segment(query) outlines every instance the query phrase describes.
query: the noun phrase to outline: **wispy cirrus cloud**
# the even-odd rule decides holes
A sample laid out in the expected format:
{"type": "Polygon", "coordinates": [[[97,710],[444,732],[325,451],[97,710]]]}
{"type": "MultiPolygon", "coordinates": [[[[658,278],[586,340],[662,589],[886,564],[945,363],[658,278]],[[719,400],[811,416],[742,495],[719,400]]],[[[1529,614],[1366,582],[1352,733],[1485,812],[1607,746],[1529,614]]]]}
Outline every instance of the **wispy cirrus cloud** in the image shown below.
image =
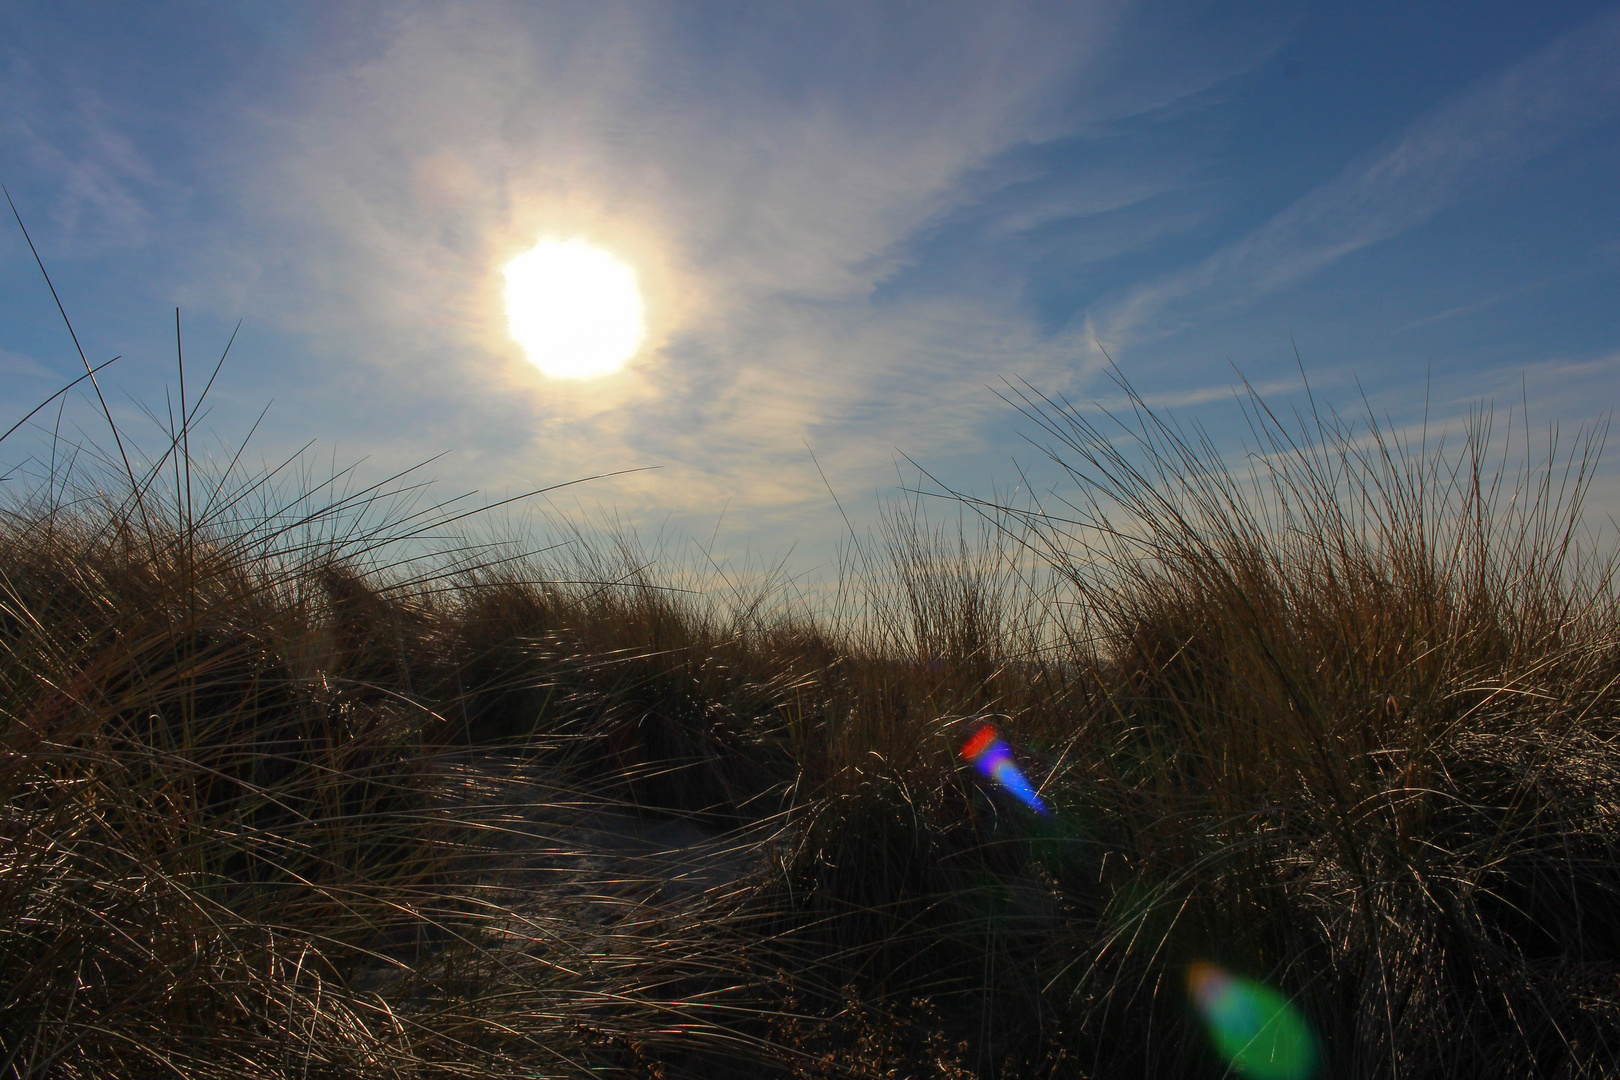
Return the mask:
{"type": "Polygon", "coordinates": [[[1451,97],[1417,119],[1384,146],[1287,207],[1255,231],[1195,264],[1098,305],[1088,316],[1087,333],[1107,346],[1121,349],[1171,335],[1213,315],[1237,309],[1292,286],[1344,258],[1413,227],[1620,110],[1620,10],[1606,14],[1561,37],[1501,73],[1451,97]]]}
{"type": "MultiPolygon", "coordinates": [[[[675,487],[687,512],[790,517],[826,497],[803,447],[810,440],[830,473],[859,488],[883,484],[895,445],[920,454],[972,451],[986,415],[1002,407],[983,387],[1001,370],[1060,380],[1074,369],[1074,341],[1045,334],[1023,308],[1016,281],[963,292],[881,297],[880,285],[906,267],[912,238],[982,194],[983,170],[1013,149],[1162,107],[1241,71],[1272,45],[1264,33],[1233,49],[1186,48],[1188,63],[1132,77],[1133,10],[1125,4],[887,7],[865,5],[714,9],[618,4],[542,7],[490,2],[394,8],[375,49],[355,63],[320,74],[254,131],[261,151],[242,165],[262,263],[293,271],[254,279],[280,317],[348,358],[347,373],[326,372],[321,411],[341,400],[352,443],[383,447],[407,424],[416,443],[458,446],[468,480],[515,486],[570,470],[662,465],[600,489],[620,505],[666,506],[675,487]],[[501,262],[544,231],[582,233],[618,250],[640,267],[655,309],[655,349],[623,378],[580,388],[542,382],[527,369],[506,337],[492,282],[501,262]],[[356,394],[331,393],[333,380],[348,380],[356,394]]],[[[1107,208],[1140,199],[1141,175],[1092,184],[1084,205],[1107,208]]],[[[1019,220],[1073,211],[1073,199],[1019,220]]]]}
{"type": "MultiPolygon", "coordinates": [[[[891,485],[897,448],[969,487],[1007,477],[1018,421],[987,389],[1006,375],[1085,401],[1103,392],[1093,338],[1110,347],[1155,404],[1221,415],[1228,355],[1267,388],[1290,386],[1291,357],[1256,366],[1253,355],[1298,328],[1308,367],[1322,339],[1335,334],[1334,380],[1389,326],[1425,328],[1419,345],[1377,354],[1410,398],[1413,354],[1444,338],[1470,344],[1523,313],[1491,298],[1575,294],[1606,284],[1602,228],[1589,229],[1593,255],[1521,221],[1520,247],[1542,243],[1543,265],[1430,288],[1322,273],[1393,238],[1363,268],[1387,276],[1414,253],[1466,261],[1448,245],[1490,229],[1479,213],[1438,246],[1415,227],[1568,142],[1585,155],[1567,175],[1577,193],[1611,157],[1579,132],[1613,113],[1617,16],[1596,20],[1468,88],[1488,62],[1454,49],[1432,73],[1373,27],[1349,42],[1336,8],[1292,0],[1235,9],[1203,1],[977,4],[527,4],[511,0],[291,5],[153,0],[106,29],[86,29],[65,5],[7,9],[0,24],[32,35],[26,47],[0,45],[0,147],[67,252],[70,309],[111,308],[90,322],[97,355],[131,352],[119,382],[141,400],[161,400],[174,345],[164,308],[180,305],[222,343],[239,313],[248,321],[217,395],[221,427],[244,431],[268,396],[278,404],[260,439],[321,445],[388,470],[450,450],[433,468],[449,487],[502,494],[610,469],[658,466],[580,491],[634,520],[709,530],[718,513],[756,548],[783,551],[801,534],[829,537],[826,492],[805,443],[847,501],[891,485]],[[653,341],[625,375],[583,385],[544,381],[506,337],[499,267],[545,233],[590,238],[636,265],[648,294],[653,341]],[[1420,116],[1338,80],[1294,80],[1281,52],[1331,49],[1347,70],[1389,70],[1439,105],[1420,116]],[[123,330],[153,312],[141,347],[127,350],[123,330]],[[1316,119],[1362,117],[1342,133],[1316,119]]],[[[1585,346],[1570,335],[1527,357],[1600,355],[1609,345],[1588,319],[1585,346]]],[[[14,354],[49,357],[61,327],[6,339],[14,354]]],[[[1400,24],[1443,51],[1455,29],[1436,16],[1400,24]]],[[[1500,64],[1535,47],[1479,27],[1500,64]]],[[[1518,20],[1539,34],[1574,25],[1569,15],[1518,20]]],[[[1503,365],[1530,333],[1491,354],[1503,365]]]]}

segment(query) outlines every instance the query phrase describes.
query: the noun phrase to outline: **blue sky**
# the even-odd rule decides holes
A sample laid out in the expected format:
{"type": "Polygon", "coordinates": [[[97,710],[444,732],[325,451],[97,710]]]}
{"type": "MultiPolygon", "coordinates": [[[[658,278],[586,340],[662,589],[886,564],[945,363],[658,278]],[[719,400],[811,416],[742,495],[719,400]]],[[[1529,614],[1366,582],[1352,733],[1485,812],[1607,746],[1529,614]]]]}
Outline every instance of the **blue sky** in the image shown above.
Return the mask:
{"type": "MultiPolygon", "coordinates": [[[[950,485],[982,492],[1014,482],[1028,426],[987,388],[1013,378],[1077,400],[1116,400],[1102,350],[1149,399],[1234,438],[1233,367],[1285,403],[1297,390],[1296,344],[1319,397],[1353,409],[1361,391],[1396,421],[1461,417],[1481,399],[1569,425],[1604,414],[1620,382],[1620,7],[1608,4],[805,3],[96,3],[12,1],[0,8],[0,168],[93,361],[124,355],[105,377],[112,405],[132,429],[173,380],[173,307],[183,308],[192,367],[210,363],[240,317],[244,324],[207,422],[229,446],[273,400],[254,452],[273,459],[314,439],[324,459],[381,473],[445,452],[430,470],[446,494],[476,488],[490,499],[608,469],[658,468],[569,490],[568,505],[605,506],[637,526],[818,565],[844,530],[810,452],[859,526],[899,483],[907,454],[950,485]],[[499,267],[544,234],[588,238],[636,266],[647,296],[650,343],[624,374],[589,383],[548,382],[505,335],[499,267]]],[[[82,369],[19,233],[0,227],[0,420],[6,425],[82,369]]],[[[45,435],[32,428],[0,445],[0,465],[27,476],[45,435]]],[[[97,438],[95,410],[76,397],[63,428],[97,438]]]]}

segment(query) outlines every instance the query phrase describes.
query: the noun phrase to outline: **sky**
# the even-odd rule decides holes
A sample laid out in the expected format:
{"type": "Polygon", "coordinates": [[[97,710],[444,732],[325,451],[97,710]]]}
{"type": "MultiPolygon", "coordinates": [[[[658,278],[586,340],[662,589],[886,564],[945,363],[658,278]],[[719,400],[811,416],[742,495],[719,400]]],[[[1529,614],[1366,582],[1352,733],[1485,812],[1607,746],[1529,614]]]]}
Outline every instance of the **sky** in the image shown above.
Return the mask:
{"type": "MultiPolygon", "coordinates": [[[[1363,397],[1396,424],[1461,417],[1481,401],[1569,427],[1603,417],[1620,392],[1620,10],[1614,3],[1121,3],[343,2],[6,0],[0,7],[0,171],[92,363],[122,357],[100,377],[119,425],[151,435],[175,380],[175,308],[181,309],[188,379],[206,372],[242,322],[204,420],[222,462],[255,424],[250,460],[275,461],[312,441],[320,461],[379,477],[425,460],[436,491],[490,500],[613,470],[639,470],[550,495],[560,512],[610,515],[636,530],[789,561],[811,574],[919,473],[963,492],[1006,491],[1040,461],[1030,424],[995,393],[1011,380],[1082,403],[1119,404],[1109,362],[1155,406],[1238,440],[1231,388],[1240,375],[1282,404],[1298,398],[1302,368],[1319,400],[1354,412],[1363,397]],[[590,381],[548,379],[507,332],[501,267],[544,237],[588,241],[633,267],[645,303],[647,339],[623,372],[590,381]]],[[[0,226],[0,431],[84,369],[19,229],[0,226]]],[[[0,444],[0,473],[37,477],[53,434],[105,443],[98,405],[79,391],[0,444]]]]}

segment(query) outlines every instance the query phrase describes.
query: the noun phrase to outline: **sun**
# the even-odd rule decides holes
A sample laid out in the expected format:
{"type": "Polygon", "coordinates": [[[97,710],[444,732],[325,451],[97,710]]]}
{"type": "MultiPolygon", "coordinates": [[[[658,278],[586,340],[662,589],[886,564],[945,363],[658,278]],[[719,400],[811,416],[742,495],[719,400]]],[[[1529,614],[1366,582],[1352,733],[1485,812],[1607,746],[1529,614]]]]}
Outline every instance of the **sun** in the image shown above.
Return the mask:
{"type": "Polygon", "coordinates": [[[643,303],[636,273],[631,267],[603,249],[579,240],[542,239],[536,246],[511,260],[504,268],[506,283],[505,295],[511,336],[525,351],[529,360],[544,374],[554,379],[592,379],[620,371],[642,346],[646,333],[643,303]]]}

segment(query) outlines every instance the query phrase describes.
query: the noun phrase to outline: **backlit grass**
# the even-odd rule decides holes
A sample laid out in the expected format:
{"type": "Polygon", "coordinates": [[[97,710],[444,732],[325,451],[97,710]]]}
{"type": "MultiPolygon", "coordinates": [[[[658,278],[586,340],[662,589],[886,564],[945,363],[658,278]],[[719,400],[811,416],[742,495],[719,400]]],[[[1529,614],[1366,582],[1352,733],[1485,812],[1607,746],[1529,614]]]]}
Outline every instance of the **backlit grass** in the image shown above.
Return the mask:
{"type": "Polygon", "coordinates": [[[1209,962],[1285,994],[1316,1033],[1322,1077],[1600,1076],[1620,1054],[1620,632],[1611,559],[1586,534],[1582,507],[1603,432],[1537,454],[1503,440],[1485,412],[1445,443],[1319,412],[1284,424],[1251,396],[1251,454],[1240,459],[1136,404],[1118,423],[1027,391],[1011,395],[1073,485],[1041,506],[960,501],[966,524],[939,529],[912,503],[849,548],[838,593],[812,607],[779,589],[687,591],[628,540],[528,555],[497,545],[415,546],[462,511],[426,502],[407,477],[363,491],[194,461],[184,412],[155,454],[81,452],[12,482],[0,529],[0,1074],[11,1076],[1219,1077],[1225,1068],[1186,996],[1188,966],[1209,962]],[[1040,818],[989,786],[956,755],[964,738],[992,716],[1053,814],[1040,818]]]}

